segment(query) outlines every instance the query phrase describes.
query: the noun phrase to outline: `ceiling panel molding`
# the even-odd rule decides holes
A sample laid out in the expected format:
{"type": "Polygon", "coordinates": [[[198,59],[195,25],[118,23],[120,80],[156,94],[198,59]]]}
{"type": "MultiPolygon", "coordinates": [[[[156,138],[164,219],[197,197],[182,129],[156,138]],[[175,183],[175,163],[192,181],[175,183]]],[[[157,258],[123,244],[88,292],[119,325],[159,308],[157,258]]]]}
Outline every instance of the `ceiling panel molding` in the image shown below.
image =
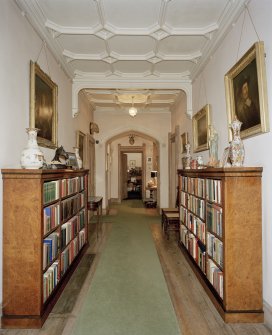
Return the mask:
{"type": "MultiPolygon", "coordinates": [[[[191,83],[201,72],[225,36],[244,9],[248,0],[160,0],[136,0],[114,0],[114,7],[111,0],[15,0],[20,9],[41,38],[41,43],[46,43],[56,60],[73,82],[73,116],[78,113],[78,99],[77,95],[80,89],[86,89],[90,87],[100,89],[109,89],[114,96],[112,103],[118,110],[122,109],[122,104],[118,99],[119,94],[116,89],[132,88],[137,89],[163,90],[176,89],[184,91],[187,97],[187,114],[190,118],[192,111],[192,100],[191,83]]],[[[151,95],[146,95],[144,111],[151,111],[165,110],[167,104],[168,112],[173,106],[172,101],[178,98],[174,95],[169,99],[163,94],[156,98],[151,95]]],[[[97,97],[88,97],[93,105],[101,106],[107,104],[102,94],[97,97]]]]}

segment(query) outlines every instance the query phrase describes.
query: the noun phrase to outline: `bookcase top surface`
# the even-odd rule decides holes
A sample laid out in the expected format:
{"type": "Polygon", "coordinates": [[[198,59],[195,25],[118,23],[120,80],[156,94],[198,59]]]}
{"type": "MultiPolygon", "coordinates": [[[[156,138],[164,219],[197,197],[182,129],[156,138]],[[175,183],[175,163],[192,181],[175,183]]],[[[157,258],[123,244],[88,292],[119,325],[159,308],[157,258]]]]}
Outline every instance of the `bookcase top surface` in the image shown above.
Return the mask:
{"type": "Polygon", "coordinates": [[[215,174],[224,176],[231,175],[235,175],[237,176],[245,174],[252,174],[261,176],[263,169],[263,167],[230,167],[218,168],[214,168],[208,167],[210,168],[196,169],[178,169],[178,173],[181,174],[196,174],[211,175],[215,174]]]}
{"type": "Polygon", "coordinates": [[[77,175],[84,174],[88,173],[89,169],[80,169],[76,170],[68,169],[1,169],[2,177],[3,179],[8,178],[12,178],[12,176],[16,176],[36,178],[41,178],[47,176],[60,176],[58,177],[64,176],[68,174],[73,174],[77,175]]]}

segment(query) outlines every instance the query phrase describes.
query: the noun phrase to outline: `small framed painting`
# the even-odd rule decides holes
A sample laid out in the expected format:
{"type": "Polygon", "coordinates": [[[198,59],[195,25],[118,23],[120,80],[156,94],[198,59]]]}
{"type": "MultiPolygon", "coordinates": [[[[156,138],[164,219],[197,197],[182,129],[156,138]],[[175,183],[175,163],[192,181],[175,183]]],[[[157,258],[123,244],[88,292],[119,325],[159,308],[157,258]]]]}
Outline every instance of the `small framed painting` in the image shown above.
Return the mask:
{"type": "Polygon", "coordinates": [[[209,133],[208,131],[210,123],[211,116],[210,113],[210,106],[211,105],[207,104],[198,112],[193,116],[193,151],[196,152],[204,151],[209,149],[209,133]]]}
{"type": "Polygon", "coordinates": [[[84,168],[85,164],[85,146],[85,134],[82,132],[78,130],[76,133],[76,147],[79,148],[79,155],[82,161],[83,165],[84,168]]]}
{"type": "Polygon", "coordinates": [[[185,132],[181,135],[181,151],[182,155],[184,153],[186,153],[186,149],[185,145],[188,144],[188,134],[189,133],[185,132]]]}

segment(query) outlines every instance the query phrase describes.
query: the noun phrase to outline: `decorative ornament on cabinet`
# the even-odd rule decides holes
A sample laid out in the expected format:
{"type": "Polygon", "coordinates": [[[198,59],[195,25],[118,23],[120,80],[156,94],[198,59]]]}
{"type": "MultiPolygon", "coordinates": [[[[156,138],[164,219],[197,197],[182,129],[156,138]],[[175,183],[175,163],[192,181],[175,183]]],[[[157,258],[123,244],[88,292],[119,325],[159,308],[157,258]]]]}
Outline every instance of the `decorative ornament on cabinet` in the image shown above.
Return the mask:
{"type": "Polygon", "coordinates": [[[233,121],[230,126],[232,128],[233,134],[233,139],[230,144],[230,158],[232,165],[232,166],[239,167],[243,166],[245,153],[244,146],[240,136],[240,131],[242,123],[235,117],[233,121]]]}
{"type": "Polygon", "coordinates": [[[37,134],[39,130],[40,129],[34,128],[26,128],[26,131],[28,135],[28,140],[27,147],[22,151],[20,163],[22,168],[29,169],[38,169],[42,167],[44,163],[44,155],[42,151],[40,149],[37,142],[37,134]]]}

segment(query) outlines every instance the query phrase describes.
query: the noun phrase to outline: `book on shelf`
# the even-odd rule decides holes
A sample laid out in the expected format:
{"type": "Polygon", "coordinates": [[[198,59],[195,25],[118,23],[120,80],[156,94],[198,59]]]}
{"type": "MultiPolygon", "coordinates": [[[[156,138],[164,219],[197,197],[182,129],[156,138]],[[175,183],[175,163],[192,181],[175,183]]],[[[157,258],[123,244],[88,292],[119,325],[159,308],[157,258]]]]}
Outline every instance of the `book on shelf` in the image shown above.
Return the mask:
{"type": "Polygon", "coordinates": [[[44,234],[45,235],[60,224],[60,204],[58,203],[56,204],[54,204],[45,208],[44,208],[43,212],[44,234]]]}
{"type": "Polygon", "coordinates": [[[54,201],[58,199],[59,199],[59,180],[57,180],[53,181],[45,182],[43,185],[43,199],[44,204],[54,201]]]}

